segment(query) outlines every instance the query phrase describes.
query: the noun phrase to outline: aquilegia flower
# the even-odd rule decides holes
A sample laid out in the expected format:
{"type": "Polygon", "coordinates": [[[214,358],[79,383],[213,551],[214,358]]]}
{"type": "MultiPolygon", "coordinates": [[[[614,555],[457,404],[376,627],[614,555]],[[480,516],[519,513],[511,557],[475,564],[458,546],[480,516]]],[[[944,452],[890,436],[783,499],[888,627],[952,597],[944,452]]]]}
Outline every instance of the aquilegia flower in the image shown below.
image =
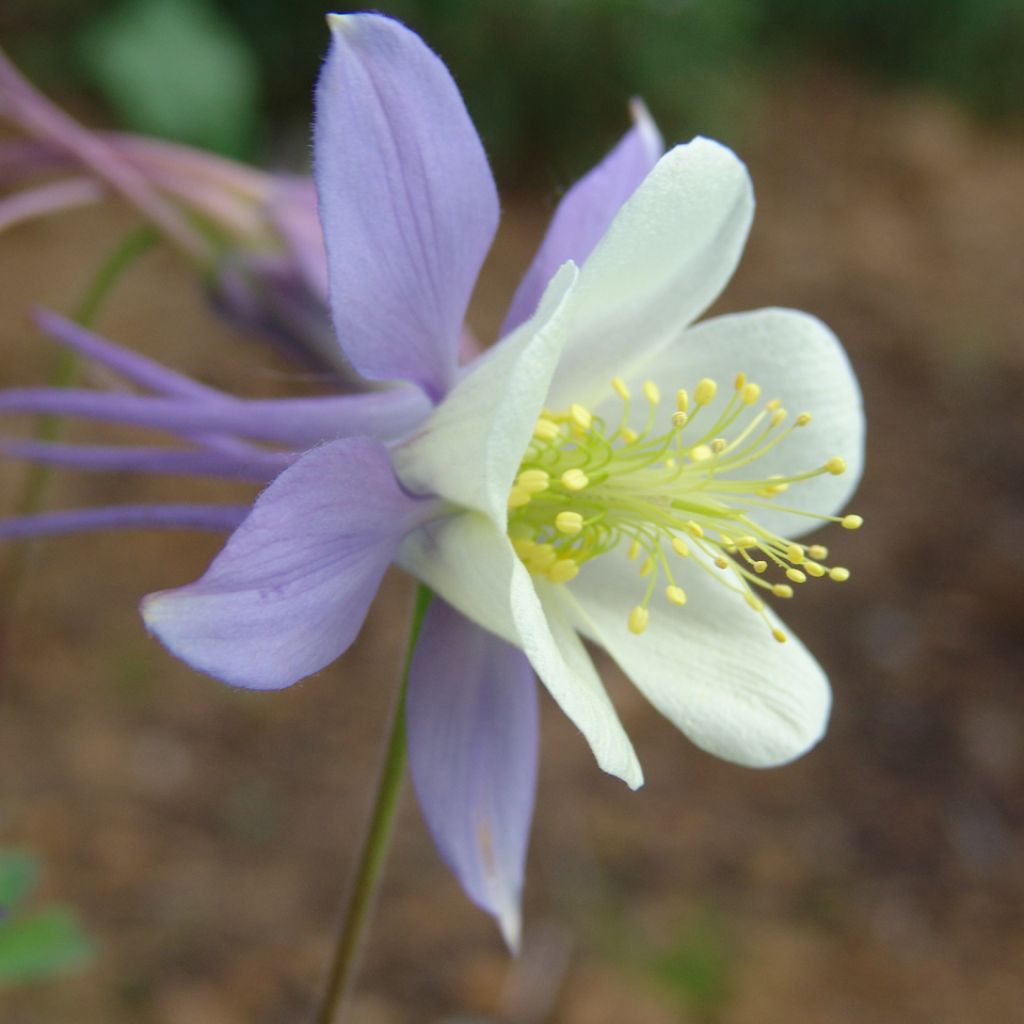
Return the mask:
{"type": "MultiPolygon", "coordinates": [[[[746,170],[730,150],[701,138],[665,153],[645,112],[606,160],[567,193],[510,307],[501,342],[462,370],[456,358],[467,302],[499,217],[496,193],[480,143],[445,66],[408,30],[381,15],[331,16],[332,46],[318,87],[315,162],[335,327],[346,357],[366,378],[391,383],[383,391],[333,398],[245,403],[180,377],[47,315],[46,329],[154,392],[152,396],[34,390],[0,394],[0,409],[66,412],[171,430],[195,443],[188,451],[78,452],[24,444],[7,449],[24,456],[272,479],[204,575],[193,584],[149,596],[142,605],[146,624],[175,654],[214,677],[257,690],[285,687],[333,662],[355,639],[386,566],[394,560],[435,591],[413,660],[407,708],[411,767],[420,802],[439,848],[472,899],[496,917],[509,944],[518,942],[520,890],[534,793],[537,745],[535,673],[589,743],[601,767],[635,787],[643,781],[638,760],[587,654],[584,638],[604,648],[655,706],[703,749],[741,764],[766,767],[798,757],[821,737],[831,703],[826,678],[809,653],[780,623],[768,602],[849,574],[799,535],[827,521],[856,529],[860,518],[841,511],[861,471],[863,420],[857,384],[835,335],[814,317],[780,308],[693,322],[714,301],[738,262],[754,204],[746,170]]],[[[7,521],[7,534],[110,523],[119,512],[107,510],[7,521]]],[[[152,517],[215,526],[240,520],[243,512],[170,508],[152,517]]],[[[132,508],[120,522],[140,522],[148,513],[132,508]]]]}

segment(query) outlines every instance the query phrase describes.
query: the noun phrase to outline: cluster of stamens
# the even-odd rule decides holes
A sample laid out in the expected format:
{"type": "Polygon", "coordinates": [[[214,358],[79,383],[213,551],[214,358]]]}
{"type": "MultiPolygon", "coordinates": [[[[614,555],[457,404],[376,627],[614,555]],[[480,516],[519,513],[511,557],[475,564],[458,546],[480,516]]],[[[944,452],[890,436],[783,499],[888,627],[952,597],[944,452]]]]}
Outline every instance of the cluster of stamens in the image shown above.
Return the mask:
{"type": "Polygon", "coordinates": [[[573,580],[586,562],[624,543],[646,589],[627,617],[630,630],[638,635],[648,627],[651,601],[661,583],[665,600],[678,607],[687,604],[687,592],[676,580],[679,571],[704,572],[743,597],[747,605],[764,619],[776,640],[783,643],[787,636],[767,618],[763,597],[792,598],[797,587],[817,577],[844,583],[851,573],[842,566],[826,564],[828,550],[820,544],[804,546],[767,530],[756,521],[757,510],[770,509],[858,530],[863,521],[858,515],[824,516],[777,502],[791,486],[820,475],[845,473],[846,463],[838,455],[807,471],[755,479],[735,476],[812,421],[806,412],[791,418],[776,398],[761,404],[761,388],[741,373],[735,378],[733,393],[715,422],[703,426],[719,388],[714,380],[703,378],[690,393],[678,390],[668,432],[652,435],[662,396],[652,380],[642,384],[647,417],[640,431],[630,427],[632,393],[620,377],[611,383],[623,406],[617,423],[609,424],[578,403],[558,412],[545,410],[539,418],[508,499],[510,542],[532,574],[562,585],[573,580]]]}

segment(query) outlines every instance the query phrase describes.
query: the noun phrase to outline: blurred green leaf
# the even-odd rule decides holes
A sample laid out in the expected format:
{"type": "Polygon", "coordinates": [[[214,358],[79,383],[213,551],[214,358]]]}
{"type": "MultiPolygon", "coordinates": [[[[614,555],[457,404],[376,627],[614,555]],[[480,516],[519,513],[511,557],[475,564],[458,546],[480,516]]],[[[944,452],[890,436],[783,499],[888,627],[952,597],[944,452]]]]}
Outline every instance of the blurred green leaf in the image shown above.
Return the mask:
{"type": "Polygon", "coordinates": [[[260,105],[259,66],[245,38],[212,2],[205,0],[133,0],[99,18],[81,37],[80,49],[88,74],[114,109],[131,128],[235,156],[245,156],[252,151],[260,105]]]}
{"type": "Polygon", "coordinates": [[[92,956],[93,943],[82,929],[72,911],[63,907],[50,907],[25,917],[4,920],[0,925],[0,983],[21,982],[45,977],[81,966],[92,956]]]}
{"type": "Polygon", "coordinates": [[[29,852],[13,850],[14,851],[0,851],[0,912],[13,910],[30,894],[38,882],[39,870],[37,859],[29,852]]]}

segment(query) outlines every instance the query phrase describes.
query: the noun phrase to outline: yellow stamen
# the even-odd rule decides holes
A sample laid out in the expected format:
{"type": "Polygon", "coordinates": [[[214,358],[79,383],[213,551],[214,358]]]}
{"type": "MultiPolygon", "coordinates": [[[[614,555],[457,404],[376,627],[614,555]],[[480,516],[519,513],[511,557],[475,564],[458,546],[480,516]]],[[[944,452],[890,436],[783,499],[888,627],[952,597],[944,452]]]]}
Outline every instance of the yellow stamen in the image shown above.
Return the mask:
{"type": "Polygon", "coordinates": [[[643,633],[647,627],[649,620],[649,613],[646,607],[641,606],[637,606],[632,609],[629,615],[627,622],[629,630],[634,634],[639,635],[643,633]]]}
{"type": "Polygon", "coordinates": [[[612,387],[620,398],[624,401],[628,401],[631,397],[629,389],[621,377],[617,376],[612,380],[612,387]]]}
{"type": "Polygon", "coordinates": [[[650,380],[646,380],[643,384],[643,391],[646,399],[652,406],[659,404],[661,396],[660,391],[655,383],[650,380]]]}
{"type": "Polygon", "coordinates": [[[698,383],[694,393],[694,398],[697,405],[702,406],[708,405],[714,398],[717,392],[717,384],[713,379],[705,378],[698,383]]]}
{"type": "Polygon", "coordinates": [[[565,583],[574,579],[579,572],[579,565],[575,560],[568,558],[556,560],[547,571],[547,578],[554,583],[565,583]]]}
{"type": "Polygon", "coordinates": [[[589,482],[589,478],[584,471],[578,468],[571,468],[563,473],[560,478],[561,485],[570,491],[577,492],[585,489],[589,482]]]}
{"type": "Polygon", "coordinates": [[[685,592],[681,587],[674,585],[666,586],[665,594],[666,598],[672,603],[681,606],[687,603],[687,596],[685,592]]]}
{"type": "Polygon", "coordinates": [[[560,533],[568,535],[574,535],[580,533],[583,527],[583,516],[578,512],[566,510],[559,513],[555,518],[555,527],[560,533]]]}

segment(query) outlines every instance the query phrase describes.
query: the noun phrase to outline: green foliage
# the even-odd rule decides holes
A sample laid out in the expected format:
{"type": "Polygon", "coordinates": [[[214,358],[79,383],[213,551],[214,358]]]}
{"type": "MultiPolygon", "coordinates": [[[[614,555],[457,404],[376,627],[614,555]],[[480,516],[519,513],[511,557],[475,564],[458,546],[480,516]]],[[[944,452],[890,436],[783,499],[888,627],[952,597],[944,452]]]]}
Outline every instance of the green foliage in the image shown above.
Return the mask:
{"type": "Polygon", "coordinates": [[[719,922],[714,916],[704,913],[684,922],[667,948],[651,953],[647,963],[647,972],[689,1008],[705,1018],[712,1017],[726,1005],[730,992],[731,958],[727,942],[719,922]]]}
{"type": "Polygon", "coordinates": [[[0,986],[41,979],[83,966],[93,956],[93,943],[82,929],[73,911],[63,906],[51,906],[36,910],[25,910],[25,904],[38,882],[39,866],[35,856],[22,851],[0,851],[0,986]]]}
{"type": "Polygon", "coordinates": [[[131,0],[94,21],[81,36],[81,54],[91,78],[128,127],[232,155],[243,156],[250,152],[260,111],[260,69],[242,33],[211,4],[200,0],[131,0]]]}

